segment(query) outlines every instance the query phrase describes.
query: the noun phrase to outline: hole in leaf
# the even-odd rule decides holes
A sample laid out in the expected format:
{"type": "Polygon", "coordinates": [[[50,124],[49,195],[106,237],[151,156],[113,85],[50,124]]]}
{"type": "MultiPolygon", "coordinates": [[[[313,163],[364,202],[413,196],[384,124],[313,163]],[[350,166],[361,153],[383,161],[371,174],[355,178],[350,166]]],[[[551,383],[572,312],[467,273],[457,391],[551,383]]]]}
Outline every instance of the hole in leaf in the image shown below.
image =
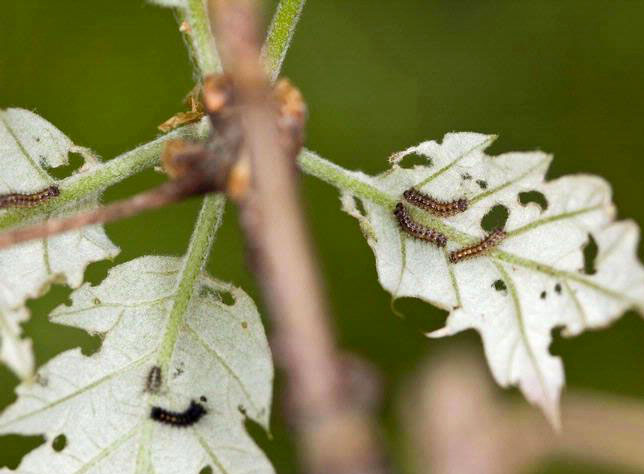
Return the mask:
{"type": "Polygon", "coordinates": [[[398,164],[402,168],[412,168],[418,166],[432,167],[433,165],[431,158],[430,158],[416,154],[411,154],[404,157],[398,164]]]}
{"type": "Polygon", "coordinates": [[[488,185],[486,181],[485,180],[477,179],[476,182],[482,190],[483,190],[487,189],[488,185]]]}
{"type": "Polygon", "coordinates": [[[598,247],[596,242],[594,238],[591,234],[588,234],[589,238],[588,242],[583,246],[584,266],[582,271],[586,274],[591,275],[596,273],[595,263],[598,252],[598,247]]]}
{"type": "MultiPolygon", "coordinates": [[[[82,354],[88,356],[99,351],[101,344],[101,337],[97,335],[90,335],[86,331],[68,326],[64,326],[47,321],[43,322],[40,318],[32,318],[23,325],[25,332],[35,340],[46,340],[47,344],[36,346],[36,354],[38,365],[64,350],[74,347],[80,346],[82,354]]],[[[70,304],[71,288],[61,285],[53,284],[46,296],[28,300],[27,305],[32,314],[49,314],[53,309],[62,304],[70,304]]]]}
{"type": "Polygon", "coordinates": [[[52,447],[56,452],[60,452],[64,450],[67,445],[67,440],[65,435],[61,434],[60,434],[53,439],[52,443],[52,447]]]}
{"type": "Polygon", "coordinates": [[[61,166],[54,168],[48,168],[47,172],[57,180],[61,180],[70,176],[84,164],[84,159],[80,154],[74,153],[69,153],[69,163],[65,166],[61,166]]]}
{"type": "Polygon", "coordinates": [[[554,355],[561,355],[561,345],[564,343],[565,339],[562,334],[564,328],[561,326],[556,326],[551,329],[552,341],[550,348],[550,352],[554,355]]]}
{"type": "Polygon", "coordinates": [[[490,232],[498,228],[504,228],[508,218],[509,212],[507,208],[503,205],[497,204],[489,210],[481,220],[481,226],[485,231],[490,232]]]}
{"type": "Polygon", "coordinates": [[[548,202],[544,194],[538,191],[531,191],[527,192],[523,192],[519,193],[519,201],[524,207],[530,203],[534,203],[540,206],[541,210],[544,211],[548,208],[548,202]]]}
{"type": "Polygon", "coordinates": [[[114,260],[105,260],[107,261],[96,262],[89,265],[86,271],[85,276],[85,281],[91,283],[92,286],[98,286],[107,276],[109,269],[114,266],[114,260]]]}
{"type": "Polygon", "coordinates": [[[500,279],[493,282],[492,287],[497,291],[506,291],[507,289],[507,287],[503,280],[500,279]]]}
{"type": "Polygon", "coordinates": [[[211,466],[208,465],[201,469],[198,474],[213,474],[213,470],[211,466]]]}
{"type": "Polygon", "coordinates": [[[219,294],[221,302],[227,306],[231,306],[235,304],[235,302],[234,298],[230,292],[220,292],[219,294]]]}
{"type": "Polygon", "coordinates": [[[554,290],[557,294],[561,294],[562,290],[562,288],[561,284],[557,283],[554,288],[554,290]]]}
{"type": "Polygon", "coordinates": [[[212,297],[216,299],[220,302],[228,306],[231,306],[235,304],[235,300],[231,293],[226,291],[221,291],[211,287],[205,285],[200,288],[199,296],[203,298],[212,297]]]}
{"type": "Polygon", "coordinates": [[[357,210],[362,216],[366,216],[367,215],[366,210],[364,206],[363,201],[360,199],[354,198],[355,206],[357,210]]]}
{"type": "Polygon", "coordinates": [[[2,450],[0,460],[0,468],[5,467],[12,469],[16,469],[23,457],[28,453],[45,443],[45,438],[41,436],[3,435],[5,436],[0,436],[0,446],[2,446],[2,450]]]}

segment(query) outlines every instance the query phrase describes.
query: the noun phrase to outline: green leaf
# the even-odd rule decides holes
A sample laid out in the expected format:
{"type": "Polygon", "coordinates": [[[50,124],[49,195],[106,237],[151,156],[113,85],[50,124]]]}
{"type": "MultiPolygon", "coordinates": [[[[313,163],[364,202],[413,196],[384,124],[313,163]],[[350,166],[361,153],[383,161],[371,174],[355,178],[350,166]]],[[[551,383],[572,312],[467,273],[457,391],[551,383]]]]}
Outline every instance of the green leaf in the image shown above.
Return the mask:
{"type": "Polygon", "coordinates": [[[552,157],[540,152],[508,153],[493,157],[483,153],[496,137],[472,133],[454,133],[445,136],[441,144],[430,140],[391,157],[391,170],[372,178],[361,173],[341,172],[310,154],[300,159],[304,168],[344,189],[343,209],[358,219],[369,244],[374,251],[380,284],[395,297],[417,297],[450,312],[445,327],[431,333],[429,337],[443,337],[474,327],[481,334],[487,358],[494,377],[501,386],[517,385],[527,398],[541,407],[555,427],[559,424],[558,403],[564,380],[562,361],[549,353],[552,329],[562,326],[564,335],[571,336],[590,328],[605,327],[630,308],[644,312],[644,268],[635,256],[640,229],[631,221],[614,222],[615,212],[609,185],[598,177],[583,175],[566,176],[549,182],[544,179],[552,157]],[[407,208],[417,222],[443,232],[448,238],[447,248],[441,249],[402,232],[392,212],[395,202],[403,200],[402,193],[411,186],[437,199],[449,201],[465,197],[470,201],[467,211],[448,218],[439,218],[406,203],[407,208]],[[500,208],[508,215],[504,228],[508,235],[499,246],[488,254],[454,264],[449,261],[449,252],[482,240],[490,229],[489,222],[500,208]],[[599,251],[590,271],[583,252],[592,236],[599,251]],[[426,159],[424,164],[403,169],[404,158],[414,153],[426,159]],[[360,212],[352,195],[362,198],[365,211],[360,212]]]}
{"type": "MultiPolygon", "coordinates": [[[[23,379],[29,377],[33,370],[33,358],[30,341],[20,339],[19,322],[26,320],[28,315],[25,305],[26,299],[41,296],[52,283],[65,283],[72,287],[77,287],[82,283],[84,271],[88,264],[116,256],[119,250],[106,236],[102,226],[89,226],[82,229],[44,239],[29,242],[0,251],[0,359],[23,379]]],[[[100,164],[89,150],[77,146],[60,131],[44,119],[29,111],[21,109],[8,109],[0,112],[0,153],[4,164],[0,172],[0,194],[20,192],[29,193],[41,190],[57,182],[46,170],[67,165],[69,153],[80,153],[86,161],[77,175],[90,172],[100,164]]],[[[74,202],[48,215],[53,216],[65,215],[97,205],[99,196],[96,192],[80,202],[74,202]]],[[[61,198],[65,195],[65,188],[60,184],[61,198]]],[[[0,215],[10,211],[0,210],[0,215]]]]}
{"type": "Polygon", "coordinates": [[[61,354],[39,369],[35,383],[24,383],[17,388],[19,399],[0,416],[0,433],[44,434],[48,442],[26,456],[16,472],[43,473],[109,472],[130,473],[197,473],[207,465],[215,472],[234,473],[273,473],[271,465],[244,430],[245,415],[267,428],[269,417],[273,372],[270,353],[262,325],[254,303],[243,291],[201,273],[197,278],[185,316],[174,335],[170,314],[178,296],[184,259],[148,256],[139,258],[113,268],[106,279],[96,288],[86,284],[72,294],[72,305],[58,307],[51,315],[51,321],[80,328],[104,338],[100,350],[87,358],[77,348],[61,354]],[[187,408],[192,400],[202,403],[208,413],[192,426],[181,428],[160,423],[149,418],[152,406],[180,412],[187,408]],[[162,367],[162,382],[157,390],[146,390],[146,382],[151,369],[156,366],[162,367]],[[53,450],[51,441],[65,435],[66,446],[60,453],[53,450]],[[163,348],[169,338],[176,338],[168,359],[163,361],[163,348]]]}

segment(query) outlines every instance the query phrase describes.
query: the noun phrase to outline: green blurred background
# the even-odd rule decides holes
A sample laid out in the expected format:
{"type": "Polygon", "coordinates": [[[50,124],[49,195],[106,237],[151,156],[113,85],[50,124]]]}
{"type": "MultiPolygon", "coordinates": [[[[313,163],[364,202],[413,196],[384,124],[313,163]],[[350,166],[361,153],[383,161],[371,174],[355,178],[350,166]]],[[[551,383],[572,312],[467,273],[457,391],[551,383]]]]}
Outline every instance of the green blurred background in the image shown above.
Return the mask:
{"type": "MultiPolygon", "coordinates": [[[[384,170],[389,153],[451,131],[480,131],[501,136],[491,151],[543,149],[556,155],[549,177],[572,173],[592,173],[604,176],[612,183],[620,217],[644,222],[641,143],[644,120],[644,2],[620,0],[603,1],[327,0],[309,0],[283,71],[302,89],[310,108],[308,146],[342,166],[374,173],[384,170]]],[[[107,160],[158,135],[156,126],[182,108],[182,99],[192,86],[192,70],[172,13],[139,0],[1,0],[0,27],[0,107],[17,106],[36,111],[58,127],[77,143],[94,149],[107,160]]],[[[405,380],[428,358],[453,345],[471,346],[483,357],[478,336],[472,332],[442,340],[426,340],[421,331],[441,326],[445,313],[410,299],[397,303],[408,318],[398,318],[390,311],[390,298],[377,283],[373,257],[354,220],[340,212],[336,190],[307,176],[303,181],[305,204],[320,258],[340,344],[370,361],[383,376],[385,389],[382,419],[398,468],[405,472],[395,405],[396,395],[405,380]]],[[[588,333],[570,340],[557,336],[551,351],[564,357],[568,386],[644,398],[644,322],[631,312],[607,330],[588,333]]],[[[144,254],[183,254],[200,202],[193,200],[106,226],[110,236],[122,249],[116,264],[144,254]]],[[[34,340],[38,365],[66,349],[80,345],[88,352],[99,342],[82,332],[47,323],[47,311],[66,300],[70,290],[55,286],[46,297],[29,303],[34,316],[24,329],[34,340]]],[[[260,303],[257,288],[245,263],[244,247],[234,208],[230,205],[208,268],[215,276],[239,284],[260,303]]],[[[253,429],[280,473],[295,473],[293,441],[282,421],[278,379],[272,440],[253,429]]],[[[589,473],[626,472],[607,466],[592,466],[568,459],[553,459],[533,468],[534,473],[580,472],[589,473]]],[[[0,437],[0,465],[13,466],[40,438],[0,437]]],[[[107,201],[125,197],[164,180],[150,170],[107,191],[107,201]]],[[[16,378],[0,366],[0,407],[12,401],[16,378]]],[[[96,284],[105,276],[109,263],[91,265],[87,278],[96,284]]],[[[275,2],[267,2],[267,16],[275,2]]]]}

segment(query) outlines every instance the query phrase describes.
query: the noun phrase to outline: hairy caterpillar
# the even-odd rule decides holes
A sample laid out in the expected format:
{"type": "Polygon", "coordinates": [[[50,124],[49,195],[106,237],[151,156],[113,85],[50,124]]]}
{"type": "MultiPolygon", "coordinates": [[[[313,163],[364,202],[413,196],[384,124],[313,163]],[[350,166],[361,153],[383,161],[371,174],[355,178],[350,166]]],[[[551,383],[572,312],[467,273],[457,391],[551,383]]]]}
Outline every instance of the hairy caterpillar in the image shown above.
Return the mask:
{"type": "Polygon", "coordinates": [[[443,247],[446,245],[447,239],[445,235],[433,229],[420,224],[414,221],[401,202],[397,202],[394,212],[394,215],[397,219],[402,230],[415,238],[429,242],[439,247],[443,247]]]}
{"type": "Polygon", "coordinates": [[[33,207],[60,194],[60,190],[55,184],[40,191],[28,194],[26,193],[13,193],[0,195],[0,209],[15,207],[33,207]]]}
{"type": "Polygon", "coordinates": [[[502,229],[496,229],[490,233],[482,240],[477,244],[450,252],[449,259],[451,263],[457,263],[463,260],[481,255],[498,245],[506,236],[506,232],[502,229]]]}
{"type": "Polygon", "coordinates": [[[191,400],[189,407],[184,412],[177,412],[169,411],[160,407],[154,406],[151,410],[150,417],[157,422],[163,423],[178,427],[187,427],[192,425],[199,421],[207,412],[205,408],[199,403],[191,400]]]}
{"type": "Polygon", "coordinates": [[[448,217],[465,211],[468,207],[468,199],[462,198],[449,202],[437,200],[428,195],[421,192],[412,187],[403,192],[403,196],[406,201],[435,215],[443,217],[448,217]]]}

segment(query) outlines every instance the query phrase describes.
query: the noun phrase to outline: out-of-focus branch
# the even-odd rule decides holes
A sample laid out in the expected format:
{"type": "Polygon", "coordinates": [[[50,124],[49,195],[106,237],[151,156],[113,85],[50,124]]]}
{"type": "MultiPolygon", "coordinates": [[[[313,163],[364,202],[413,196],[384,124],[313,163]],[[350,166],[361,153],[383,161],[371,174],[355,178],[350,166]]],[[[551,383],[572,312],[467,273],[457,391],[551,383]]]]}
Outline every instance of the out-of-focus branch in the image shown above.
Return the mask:
{"type": "MultiPolygon", "coordinates": [[[[606,394],[576,391],[565,395],[562,404],[562,419],[563,433],[559,438],[548,436],[551,452],[563,454],[598,463],[617,465],[632,469],[644,471],[644,404],[638,400],[606,394]]],[[[529,409],[525,406],[521,409],[525,412],[529,409]]],[[[532,409],[532,419],[536,416],[532,409]]]]}
{"type": "Polygon", "coordinates": [[[302,460],[308,473],[383,473],[381,454],[376,445],[370,420],[364,411],[357,409],[341,380],[338,356],[329,325],[329,317],[299,201],[294,169],[295,159],[280,140],[274,104],[271,100],[270,84],[260,60],[260,42],[257,14],[252,0],[211,0],[211,15],[214,20],[217,42],[224,69],[231,77],[239,104],[244,150],[251,164],[252,188],[241,201],[242,223],[274,323],[277,361],[286,372],[288,379],[288,396],[293,412],[292,420],[297,431],[302,460]]]}
{"type": "Polygon", "coordinates": [[[562,400],[562,432],[556,434],[538,411],[525,403],[504,400],[495,393],[495,388],[480,361],[470,354],[452,351],[430,364],[423,374],[416,374],[409,388],[401,398],[401,411],[410,436],[410,443],[417,472],[426,472],[429,466],[437,474],[457,473],[462,474],[513,474],[524,470],[531,465],[555,454],[575,457],[588,463],[595,463],[644,470],[644,404],[635,400],[588,392],[569,392],[562,400]]]}

